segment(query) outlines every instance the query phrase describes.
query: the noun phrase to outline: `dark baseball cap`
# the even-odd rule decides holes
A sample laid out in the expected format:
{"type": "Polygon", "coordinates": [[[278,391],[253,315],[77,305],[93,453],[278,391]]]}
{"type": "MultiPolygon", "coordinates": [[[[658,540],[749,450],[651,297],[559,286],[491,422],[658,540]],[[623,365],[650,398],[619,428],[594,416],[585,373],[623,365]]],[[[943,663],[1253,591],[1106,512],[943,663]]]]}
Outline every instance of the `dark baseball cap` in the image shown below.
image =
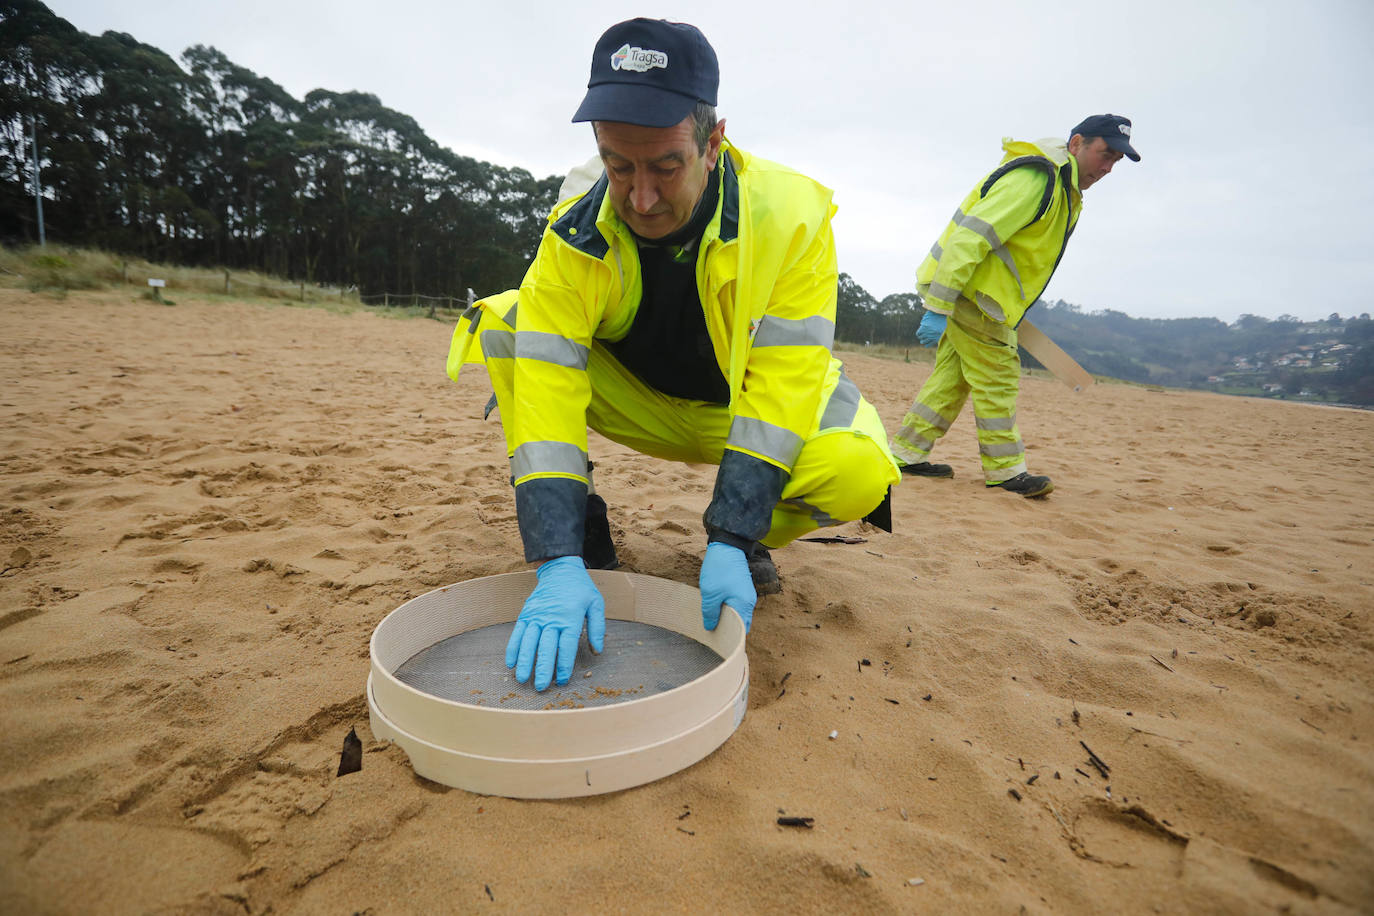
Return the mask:
{"type": "Polygon", "coordinates": [[[1140,161],[1141,157],[1130,143],[1132,121],[1126,117],[1110,114],[1088,116],[1071,131],[1070,138],[1076,133],[1086,137],[1102,137],[1110,148],[1122,153],[1133,161],[1140,161]]]}
{"type": "Polygon", "coordinates": [[[592,60],[588,91],[571,121],[614,121],[652,127],[667,127],[677,124],[689,115],[699,100],[715,106],[719,82],[717,55],[702,33],[693,25],[639,17],[613,26],[598,39],[592,60]]]}

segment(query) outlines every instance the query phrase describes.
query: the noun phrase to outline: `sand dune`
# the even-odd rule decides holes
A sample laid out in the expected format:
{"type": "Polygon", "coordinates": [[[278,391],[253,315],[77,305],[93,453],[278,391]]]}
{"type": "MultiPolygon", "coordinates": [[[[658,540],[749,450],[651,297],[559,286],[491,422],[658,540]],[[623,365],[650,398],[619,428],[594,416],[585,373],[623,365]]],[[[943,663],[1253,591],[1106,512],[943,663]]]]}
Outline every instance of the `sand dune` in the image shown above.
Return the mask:
{"type": "MultiPolygon", "coordinates": [[[[981,487],[971,416],[962,416],[936,454],[956,467],[954,481],[905,481],[894,494],[895,534],[844,525],[862,544],[798,543],[775,553],[785,591],[761,600],[750,641],[750,708],[738,732],[709,758],[670,778],[613,795],[547,803],[481,797],[418,779],[400,749],[372,739],[364,696],[371,629],[403,600],[443,584],[523,568],[499,426],[480,418],[488,390],[480,368],[454,386],[442,374],[450,327],[438,322],[178,298],[170,307],[109,293],[53,298],[0,290],[0,710],[1,912],[593,912],[1374,913],[1374,413],[1106,384],[1077,395],[1052,380],[1027,379],[1020,408],[1033,471],[1055,477],[1055,495],[1037,503],[981,487]],[[364,743],[362,772],[335,778],[343,737],[355,726],[364,743]],[[814,817],[811,830],[776,826],[779,813],[814,817]]],[[[660,464],[599,439],[592,452],[625,568],[695,584],[714,469],[660,464]]],[[[894,429],[930,366],[847,354],[847,369],[894,429]]]]}

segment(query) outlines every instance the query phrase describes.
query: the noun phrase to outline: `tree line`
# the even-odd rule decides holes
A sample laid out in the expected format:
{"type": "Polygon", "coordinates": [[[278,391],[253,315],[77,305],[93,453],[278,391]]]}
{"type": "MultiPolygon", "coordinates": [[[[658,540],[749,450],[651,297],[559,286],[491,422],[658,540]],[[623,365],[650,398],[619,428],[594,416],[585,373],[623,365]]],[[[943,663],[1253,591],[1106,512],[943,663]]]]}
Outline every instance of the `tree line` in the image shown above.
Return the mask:
{"type": "Polygon", "coordinates": [[[36,243],[38,236],[33,191],[33,132],[37,133],[46,235],[50,240],[179,264],[255,270],[302,282],[358,287],[359,291],[459,295],[470,287],[482,294],[517,286],[537,245],[561,180],[462,157],[437,144],[410,117],[383,106],[374,94],[316,89],[299,101],[274,82],[235,64],[212,46],[195,45],[178,61],[124,33],[85,34],[35,0],[0,0],[0,240],[36,243]]]}
{"type": "MultiPolygon", "coordinates": [[[[160,262],[258,271],[294,281],[357,288],[362,294],[391,293],[462,297],[468,287],[483,295],[518,285],[535,251],[561,181],[460,156],[434,142],[412,118],[383,106],[374,94],[316,89],[299,101],[271,80],[237,65],[211,46],[193,45],[178,61],[124,33],[84,34],[36,0],[0,0],[0,242],[34,242],[38,236],[33,194],[33,136],[36,131],[48,238],[65,245],[98,248],[160,262]]],[[[1285,315],[1273,322],[1249,314],[1230,326],[1216,319],[1138,319],[1113,311],[1088,312],[1062,302],[1037,305],[1030,318],[1094,373],[1154,384],[1219,388],[1212,380],[1224,375],[1240,390],[1276,385],[1350,403],[1374,404],[1374,324],[1365,316],[1316,327],[1285,315]],[[1279,355],[1327,333],[1342,334],[1353,351],[1308,371],[1278,366],[1279,355]],[[1236,370],[1242,357],[1258,368],[1236,370]]],[[[912,348],[925,309],[915,291],[876,298],[843,272],[838,283],[836,339],[912,348]]]]}

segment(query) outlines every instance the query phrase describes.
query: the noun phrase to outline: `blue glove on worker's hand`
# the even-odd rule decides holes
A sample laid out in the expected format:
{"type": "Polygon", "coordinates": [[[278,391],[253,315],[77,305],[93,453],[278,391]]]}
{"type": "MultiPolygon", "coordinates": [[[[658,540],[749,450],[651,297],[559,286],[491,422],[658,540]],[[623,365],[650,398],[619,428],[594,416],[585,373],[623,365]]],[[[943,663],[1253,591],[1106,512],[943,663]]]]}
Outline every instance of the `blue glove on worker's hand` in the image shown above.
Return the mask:
{"type": "Polygon", "coordinates": [[[917,330],[917,336],[922,345],[926,347],[933,347],[937,345],[939,340],[946,330],[947,316],[935,312],[927,311],[924,316],[917,330]]]}
{"type": "Polygon", "coordinates": [[[705,630],[714,630],[718,624],[723,604],[727,604],[741,615],[747,633],[750,627],[757,598],[746,555],[741,549],[722,542],[712,542],[708,544],[700,573],[699,585],[702,598],[702,617],[705,630]]]}
{"type": "Polygon", "coordinates": [[[548,687],[556,672],[558,686],[566,685],[570,679],[585,619],[590,646],[598,654],[604,647],[605,625],[605,601],[592,581],[581,558],[577,556],[565,556],[550,560],[539,567],[537,585],[523,606],[507,645],[505,663],[508,668],[515,668],[517,682],[524,683],[529,679],[533,666],[535,690],[542,691],[548,687]]]}

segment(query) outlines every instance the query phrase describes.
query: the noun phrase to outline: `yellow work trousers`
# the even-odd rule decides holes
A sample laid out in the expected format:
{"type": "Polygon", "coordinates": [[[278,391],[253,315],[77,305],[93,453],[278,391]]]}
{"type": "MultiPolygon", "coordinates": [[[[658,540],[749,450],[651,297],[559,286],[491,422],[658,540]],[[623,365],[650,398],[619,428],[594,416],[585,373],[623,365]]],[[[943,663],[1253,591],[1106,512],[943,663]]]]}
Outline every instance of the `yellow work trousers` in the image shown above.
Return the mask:
{"type": "MultiPolygon", "coordinates": [[[[859,405],[847,426],[818,427],[806,439],[772,514],[770,529],[760,542],[772,549],[818,529],[862,518],[881,504],[890,486],[902,478],[887,445],[887,435],[876,409],[865,399],[859,398],[859,405]]],[[[725,405],[673,397],[653,389],[618,362],[601,343],[594,341],[586,364],[592,393],[587,413],[587,425],[601,435],[643,454],[678,462],[720,464],[731,423],[731,414],[725,405]]],[[[502,416],[512,409],[514,359],[485,353],[484,360],[502,416]]],[[[480,329],[509,328],[490,308],[482,316],[480,329]]],[[[515,448],[507,435],[508,456],[515,448]]],[[[837,388],[838,377],[827,388],[837,388]]]]}
{"type": "Polygon", "coordinates": [[[1021,366],[1016,343],[1004,343],[950,320],[939,342],[934,368],[903,421],[903,426],[892,439],[892,450],[899,460],[911,464],[927,461],[936,441],[947,432],[968,398],[972,397],[982,470],[988,485],[1000,483],[1026,471],[1025,448],[1018,429],[1016,411],[1021,366]]]}

